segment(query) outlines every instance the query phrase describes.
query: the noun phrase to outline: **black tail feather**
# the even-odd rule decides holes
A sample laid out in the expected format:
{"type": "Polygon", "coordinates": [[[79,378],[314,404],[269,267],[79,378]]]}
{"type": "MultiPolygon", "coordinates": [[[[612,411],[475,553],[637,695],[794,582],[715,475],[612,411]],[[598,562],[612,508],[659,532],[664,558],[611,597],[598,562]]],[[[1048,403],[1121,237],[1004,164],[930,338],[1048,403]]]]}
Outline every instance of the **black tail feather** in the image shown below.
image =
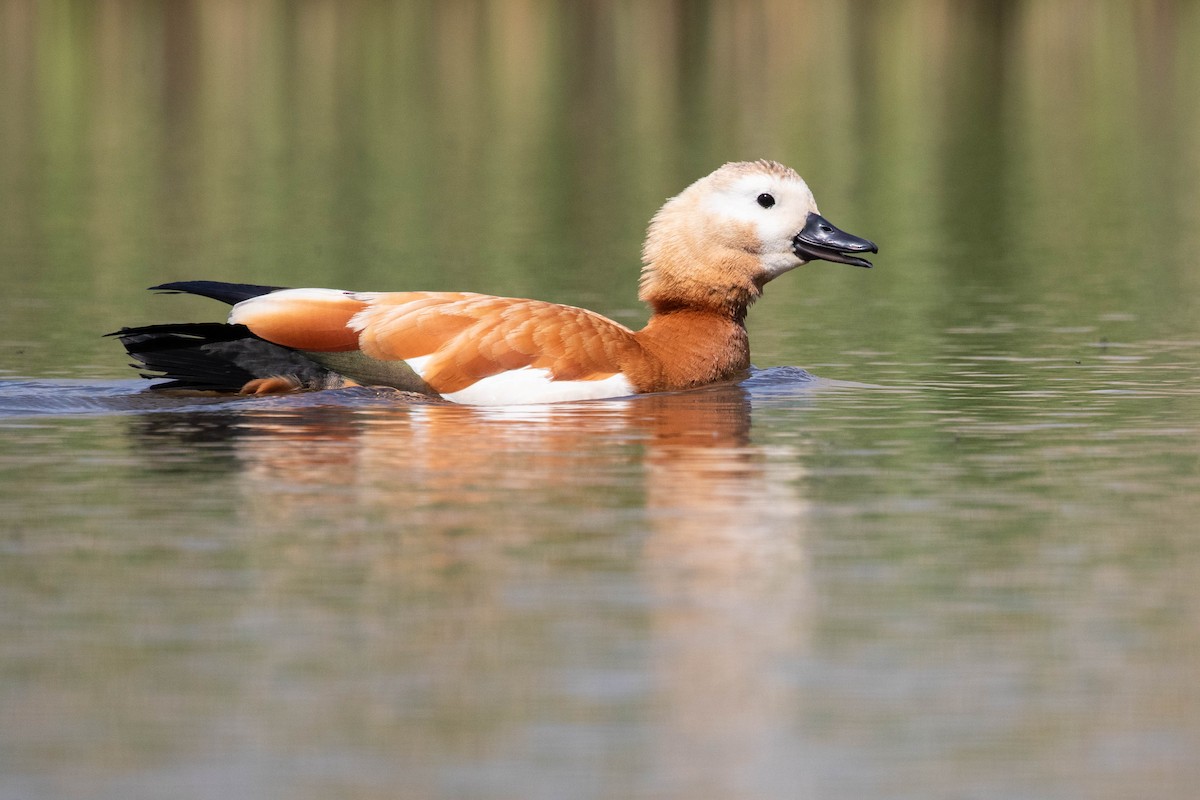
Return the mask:
{"type": "Polygon", "coordinates": [[[167,293],[184,293],[197,295],[232,304],[273,292],[283,290],[285,287],[230,283],[214,281],[178,281],[150,287],[151,290],[167,293]]]}
{"type": "Polygon", "coordinates": [[[130,356],[136,360],[134,367],[145,370],[142,377],[168,379],[166,383],[154,384],[151,388],[158,390],[238,391],[250,380],[278,375],[294,376],[305,388],[326,388],[339,384],[339,376],[305,358],[302,354],[256,337],[245,326],[222,323],[185,323],[126,328],[108,335],[118,337],[130,356]]]}

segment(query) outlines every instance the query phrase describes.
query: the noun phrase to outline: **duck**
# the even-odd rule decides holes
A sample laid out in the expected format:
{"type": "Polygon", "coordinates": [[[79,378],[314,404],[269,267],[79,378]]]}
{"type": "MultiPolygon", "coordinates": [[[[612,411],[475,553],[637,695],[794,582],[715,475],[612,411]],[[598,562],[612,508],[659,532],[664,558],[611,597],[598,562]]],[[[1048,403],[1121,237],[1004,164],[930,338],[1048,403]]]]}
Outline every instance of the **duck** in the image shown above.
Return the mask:
{"type": "Polygon", "coordinates": [[[643,247],[638,297],[651,309],[647,324],[638,331],[586,309],[538,300],[449,291],[367,292],[320,288],[294,288],[198,280],[164,283],[151,290],[199,295],[233,305],[226,322],[166,324],[123,328],[115,333],[145,378],[166,378],[150,388],[160,390],[233,392],[260,395],[364,385],[386,387],[461,404],[498,405],[579,401],[686,390],[743,378],[751,367],[746,315],[770,281],[815,260],[871,267],[861,253],[879,253],[876,243],[840,230],[819,213],[812,191],[796,171],[775,161],[728,162],[668,200],[651,219],[643,247]]]}

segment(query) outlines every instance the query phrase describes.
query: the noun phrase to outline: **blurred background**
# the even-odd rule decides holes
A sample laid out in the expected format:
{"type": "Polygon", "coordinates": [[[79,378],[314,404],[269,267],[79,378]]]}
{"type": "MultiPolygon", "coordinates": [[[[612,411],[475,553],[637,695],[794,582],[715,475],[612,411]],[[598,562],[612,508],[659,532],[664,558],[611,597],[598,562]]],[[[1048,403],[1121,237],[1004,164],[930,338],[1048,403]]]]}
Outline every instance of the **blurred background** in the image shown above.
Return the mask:
{"type": "Polygon", "coordinates": [[[783,364],[807,340],[815,353],[830,351],[820,332],[836,322],[838,343],[848,349],[905,341],[973,310],[960,306],[993,289],[1032,299],[1088,291],[1170,314],[1172,298],[1195,293],[1200,195],[1200,7],[1190,2],[578,2],[128,2],[5,2],[0,8],[0,269],[5,285],[5,337],[24,331],[30,341],[4,365],[23,374],[122,375],[123,359],[95,334],[178,311],[141,290],[168,279],[202,278],[363,289],[460,289],[538,297],[596,308],[635,325],[645,319],[634,294],[645,223],[664,199],[727,160],[773,157],[801,171],[834,224],[881,243],[880,269],[868,276],[821,264],[774,286],[751,318],[758,361],[783,364]],[[947,305],[948,287],[972,287],[947,305]],[[888,325],[869,324],[885,308],[888,325]]]}
{"type": "Polygon", "coordinates": [[[0,0],[0,798],[842,798],[1189,797],[1200,783],[1200,308],[1200,3],[1181,0],[550,2],[0,0]],[[773,158],[798,169],[832,223],[881,245],[872,271],[818,262],[772,283],[749,317],[755,375],[737,387],[605,403],[494,411],[396,402],[363,390],[260,400],[149,398],[108,332],[124,325],[220,318],[219,303],[147,293],[146,286],[188,278],[370,290],[449,289],[534,297],[593,308],[634,327],[646,319],[635,292],[645,225],[664,200],[727,160],[773,158]]]}

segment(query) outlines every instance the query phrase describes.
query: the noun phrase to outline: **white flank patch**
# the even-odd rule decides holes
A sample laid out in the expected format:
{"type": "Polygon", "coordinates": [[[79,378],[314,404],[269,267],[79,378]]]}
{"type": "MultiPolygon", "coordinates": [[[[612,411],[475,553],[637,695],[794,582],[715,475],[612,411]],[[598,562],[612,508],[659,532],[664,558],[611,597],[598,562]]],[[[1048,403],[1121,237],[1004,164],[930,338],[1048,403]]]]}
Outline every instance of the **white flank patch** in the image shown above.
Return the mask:
{"type": "Polygon", "coordinates": [[[433,358],[433,354],[404,360],[406,364],[423,379],[425,375],[425,368],[430,360],[433,358]]]}
{"type": "MultiPolygon", "coordinates": [[[[619,374],[600,380],[555,381],[551,379],[549,370],[526,368],[508,371],[484,378],[460,391],[442,395],[446,399],[460,404],[477,405],[509,405],[562,402],[628,396],[635,393],[632,386],[623,374],[619,374]]],[[[413,359],[407,362],[417,371],[421,372],[413,363],[423,359],[413,359]]]]}

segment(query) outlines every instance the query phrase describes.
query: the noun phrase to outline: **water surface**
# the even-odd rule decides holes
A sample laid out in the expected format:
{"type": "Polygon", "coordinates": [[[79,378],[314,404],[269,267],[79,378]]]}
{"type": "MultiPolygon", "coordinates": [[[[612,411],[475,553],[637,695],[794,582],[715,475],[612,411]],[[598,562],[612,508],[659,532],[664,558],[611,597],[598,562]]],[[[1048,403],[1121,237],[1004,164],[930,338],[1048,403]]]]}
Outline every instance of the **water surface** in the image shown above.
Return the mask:
{"type": "Polygon", "coordinates": [[[182,798],[1043,798],[1189,797],[1200,780],[1200,313],[1200,11],[1195,4],[911,3],[552,4],[7,2],[0,10],[0,547],[0,798],[182,798]],[[219,303],[145,293],[144,286],[187,277],[368,289],[465,289],[570,302],[638,326],[637,255],[646,221],[663,199],[726,160],[767,156],[799,168],[831,221],[882,246],[875,271],[816,263],[772,283],[749,319],[756,371],[740,384],[666,395],[552,406],[476,410],[361,388],[273,399],[149,395],[106,332],[128,324],[219,318],[219,303]]]}

